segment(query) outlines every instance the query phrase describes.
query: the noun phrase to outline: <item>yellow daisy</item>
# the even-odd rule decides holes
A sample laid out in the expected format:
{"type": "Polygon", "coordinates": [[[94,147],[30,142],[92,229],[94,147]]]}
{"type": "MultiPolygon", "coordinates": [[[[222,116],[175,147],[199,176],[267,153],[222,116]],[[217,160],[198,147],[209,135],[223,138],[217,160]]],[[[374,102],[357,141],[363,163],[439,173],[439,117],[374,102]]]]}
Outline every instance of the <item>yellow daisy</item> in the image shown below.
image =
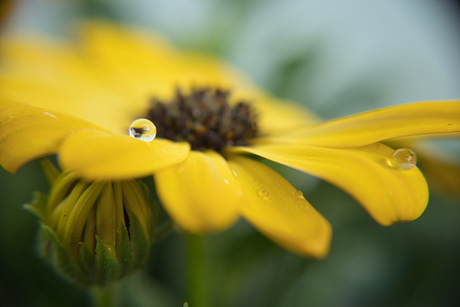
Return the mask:
{"type": "Polygon", "coordinates": [[[253,157],[259,156],[316,176],[341,188],[357,200],[377,222],[383,225],[415,219],[421,215],[428,203],[428,191],[424,177],[415,165],[409,150],[395,151],[379,141],[406,136],[460,131],[460,102],[425,102],[398,106],[364,113],[322,123],[305,110],[289,102],[277,99],[252,85],[245,77],[226,65],[208,56],[192,53],[180,53],[155,34],[95,21],[80,25],[77,42],[66,42],[34,37],[5,37],[0,44],[0,163],[7,171],[14,172],[22,165],[41,156],[57,154],[62,169],[89,182],[127,181],[153,174],[159,199],[168,213],[184,230],[194,233],[216,232],[228,228],[241,216],[278,244],[300,255],[321,258],[328,253],[331,236],[331,227],[327,220],[311,206],[298,190],[276,172],[253,157]],[[151,122],[157,126],[157,138],[149,140],[155,132],[151,122]]]}

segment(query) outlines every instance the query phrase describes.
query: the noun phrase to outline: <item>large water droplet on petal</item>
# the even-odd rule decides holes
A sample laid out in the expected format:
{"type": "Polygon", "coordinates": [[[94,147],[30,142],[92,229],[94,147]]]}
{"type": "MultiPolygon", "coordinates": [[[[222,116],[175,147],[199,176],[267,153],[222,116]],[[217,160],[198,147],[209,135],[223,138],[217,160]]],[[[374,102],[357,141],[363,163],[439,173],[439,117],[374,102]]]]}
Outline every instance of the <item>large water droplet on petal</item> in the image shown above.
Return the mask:
{"type": "Polygon", "coordinates": [[[396,169],[407,171],[410,170],[416,166],[417,160],[416,154],[411,150],[406,148],[401,148],[403,149],[398,149],[394,151],[389,161],[391,166],[396,169]]]}
{"type": "Polygon", "coordinates": [[[144,118],[140,118],[132,122],[129,128],[129,135],[132,137],[145,141],[152,141],[156,136],[157,130],[155,125],[149,120],[144,118]]]}

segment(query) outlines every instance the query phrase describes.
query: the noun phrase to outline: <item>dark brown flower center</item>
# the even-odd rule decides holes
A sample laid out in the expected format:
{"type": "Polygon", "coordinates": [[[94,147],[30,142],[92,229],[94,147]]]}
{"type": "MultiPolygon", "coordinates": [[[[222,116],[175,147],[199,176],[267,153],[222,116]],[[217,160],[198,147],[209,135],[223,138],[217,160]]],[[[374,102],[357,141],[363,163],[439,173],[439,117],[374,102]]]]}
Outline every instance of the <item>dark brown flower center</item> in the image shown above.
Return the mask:
{"type": "Polygon", "coordinates": [[[150,120],[157,126],[157,137],[165,138],[175,141],[186,141],[190,143],[192,149],[202,151],[207,149],[211,149],[221,153],[225,147],[248,145],[249,140],[257,136],[257,132],[256,115],[251,105],[246,102],[238,102],[234,106],[230,106],[228,101],[230,93],[221,89],[201,88],[202,89],[193,88],[190,94],[184,96],[178,88],[174,98],[168,102],[163,102],[153,98],[151,101],[151,107],[146,118],[150,120]]]}

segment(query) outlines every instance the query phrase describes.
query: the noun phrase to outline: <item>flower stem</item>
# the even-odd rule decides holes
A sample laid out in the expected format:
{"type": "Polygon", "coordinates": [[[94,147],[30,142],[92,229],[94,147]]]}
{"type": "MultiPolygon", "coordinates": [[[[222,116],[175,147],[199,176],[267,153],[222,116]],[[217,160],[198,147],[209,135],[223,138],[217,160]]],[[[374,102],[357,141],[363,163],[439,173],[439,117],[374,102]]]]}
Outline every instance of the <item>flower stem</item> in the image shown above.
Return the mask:
{"type": "Polygon", "coordinates": [[[111,285],[103,287],[97,286],[91,289],[91,296],[93,304],[94,307],[115,307],[119,304],[117,304],[116,288],[116,284],[111,284],[111,285]]]}
{"type": "Polygon", "coordinates": [[[204,238],[202,236],[188,235],[187,238],[187,262],[188,294],[190,306],[195,306],[206,307],[210,306],[208,292],[206,263],[204,238]]]}

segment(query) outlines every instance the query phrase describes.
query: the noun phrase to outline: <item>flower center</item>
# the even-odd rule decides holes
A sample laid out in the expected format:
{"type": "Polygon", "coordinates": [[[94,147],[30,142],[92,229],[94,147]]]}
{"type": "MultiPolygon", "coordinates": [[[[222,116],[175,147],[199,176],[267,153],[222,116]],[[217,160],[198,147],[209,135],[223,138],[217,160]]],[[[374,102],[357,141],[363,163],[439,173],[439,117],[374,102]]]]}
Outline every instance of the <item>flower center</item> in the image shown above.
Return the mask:
{"type": "Polygon", "coordinates": [[[250,104],[246,102],[239,102],[231,107],[228,101],[230,92],[219,89],[203,88],[199,89],[193,88],[190,94],[184,96],[178,88],[174,98],[170,101],[165,103],[156,99],[152,99],[152,105],[146,118],[150,120],[156,125],[158,137],[169,139],[175,141],[185,141],[190,143],[192,150],[197,150],[201,151],[209,149],[221,152],[227,147],[248,145],[250,139],[257,136],[256,114],[250,104]]]}

